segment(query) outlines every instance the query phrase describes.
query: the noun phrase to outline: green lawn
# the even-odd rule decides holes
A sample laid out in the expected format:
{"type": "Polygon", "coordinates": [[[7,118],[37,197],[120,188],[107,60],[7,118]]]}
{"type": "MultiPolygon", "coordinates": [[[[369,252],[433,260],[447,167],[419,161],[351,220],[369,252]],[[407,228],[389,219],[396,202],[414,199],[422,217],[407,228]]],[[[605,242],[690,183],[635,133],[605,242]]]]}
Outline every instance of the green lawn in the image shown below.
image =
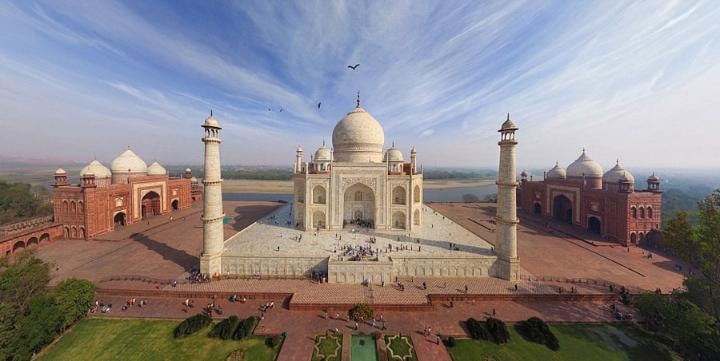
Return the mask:
{"type": "Polygon", "coordinates": [[[461,339],[457,340],[456,346],[448,349],[454,361],[499,360],[506,361],[547,360],[568,361],[572,360],[585,361],[641,360],[668,361],[681,359],[664,346],[647,338],[641,331],[629,326],[617,326],[605,324],[570,324],[566,325],[550,325],[550,328],[559,340],[560,350],[553,351],[542,345],[529,342],[524,339],[509,324],[510,340],[508,344],[499,346],[487,341],[479,341],[467,339],[461,339]]]}
{"type": "Polygon", "coordinates": [[[404,360],[417,361],[414,350],[411,353],[410,347],[412,344],[410,337],[394,337],[390,340],[390,336],[385,336],[385,341],[388,348],[388,358],[390,358],[390,349],[392,349],[394,355],[402,357],[404,360]]]}
{"type": "Polygon", "coordinates": [[[149,320],[130,319],[126,320],[100,319],[89,319],[80,322],[73,330],[62,337],[56,344],[52,346],[39,358],[43,361],[58,360],[121,360],[125,361],[136,360],[140,361],[151,360],[213,360],[224,361],[231,352],[240,349],[244,351],[246,360],[273,361],[280,346],[271,349],[264,344],[265,337],[253,337],[239,341],[208,338],[207,334],[211,326],[183,339],[173,339],[172,331],[180,321],[149,320]]]}

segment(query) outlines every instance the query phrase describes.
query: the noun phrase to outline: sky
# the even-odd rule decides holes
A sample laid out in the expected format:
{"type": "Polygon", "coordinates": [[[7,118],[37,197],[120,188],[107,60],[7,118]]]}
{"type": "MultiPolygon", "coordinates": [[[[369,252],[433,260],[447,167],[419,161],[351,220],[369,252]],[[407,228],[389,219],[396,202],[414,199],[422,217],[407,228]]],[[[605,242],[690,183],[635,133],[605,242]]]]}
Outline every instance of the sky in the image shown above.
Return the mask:
{"type": "Polygon", "coordinates": [[[386,146],[394,142],[407,156],[412,145],[418,149],[418,161],[429,167],[497,167],[499,127],[508,114],[519,127],[517,161],[520,167],[550,169],[556,161],[567,166],[585,149],[608,170],[618,158],[625,167],[720,169],[720,1],[282,1],[21,1],[0,1],[0,159],[45,159],[57,162],[87,162],[96,157],[106,165],[129,146],[148,163],[157,160],[164,164],[202,164],[201,124],[211,109],[223,127],[222,160],[224,164],[265,165],[292,165],[296,146],[304,147],[307,158],[325,140],[330,144],[333,127],[355,104],[356,91],[360,91],[362,106],[384,125],[386,146]],[[353,72],[347,65],[362,64],[353,72]]]}

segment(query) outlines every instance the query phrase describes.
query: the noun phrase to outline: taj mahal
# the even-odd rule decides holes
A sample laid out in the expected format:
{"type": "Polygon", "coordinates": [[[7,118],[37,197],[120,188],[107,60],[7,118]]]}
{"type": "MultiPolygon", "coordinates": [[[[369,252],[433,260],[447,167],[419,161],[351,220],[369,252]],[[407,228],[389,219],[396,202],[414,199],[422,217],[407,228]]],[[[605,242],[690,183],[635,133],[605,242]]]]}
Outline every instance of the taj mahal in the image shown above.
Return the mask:
{"type": "Polygon", "coordinates": [[[519,129],[508,117],[500,128],[500,162],[498,174],[497,239],[490,243],[423,204],[423,169],[417,165],[417,151],[412,147],[409,162],[394,144],[385,149],[385,136],[382,124],[361,106],[359,94],[354,108],[337,123],[332,133],[332,149],[323,144],[307,161],[300,145],[295,152],[292,201],[227,239],[223,236],[222,181],[220,169],[220,123],[212,114],[203,122],[205,151],[203,211],[203,250],[200,260],[200,272],[213,276],[230,277],[302,278],[315,275],[331,283],[389,283],[400,277],[495,277],[517,281],[520,272],[516,234],[516,192],[518,185],[515,172],[515,132],[519,129]]]}

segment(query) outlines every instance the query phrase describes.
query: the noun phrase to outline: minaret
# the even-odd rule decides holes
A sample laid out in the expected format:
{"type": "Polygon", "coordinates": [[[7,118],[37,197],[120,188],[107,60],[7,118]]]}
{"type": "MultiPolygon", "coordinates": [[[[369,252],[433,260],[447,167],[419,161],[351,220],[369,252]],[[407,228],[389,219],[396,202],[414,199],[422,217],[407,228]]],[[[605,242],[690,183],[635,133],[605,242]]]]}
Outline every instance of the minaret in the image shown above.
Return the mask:
{"type": "Polygon", "coordinates": [[[499,143],[500,149],[499,168],[497,182],[498,194],[496,220],[496,248],[498,256],[498,277],[516,282],[519,278],[519,261],[517,251],[517,225],[519,221],[517,217],[516,190],[518,185],[516,177],[515,160],[515,148],[518,142],[515,138],[515,133],[519,128],[510,120],[509,113],[507,119],[502,125],[499,131],[501,138],[499,143]]]}
{"type": "Polygon", "coordinates": [[[411,174],[415,174],[417,171],[416,165],[417,153],[415,147],[413,146],[410,153],[411,157],[411,174]]]}
{"type": "Polygon", "coordinates": [[[224,214],[222,200],[222,187],[220,153],[220,146],[221,140],[219,136],[220,126],[218,122],[213,116],[211,111],[210,115],[204,122],[202,126],[205,131],[202,141],[205,145],[204,172],[203,184],[204,188],[204,199],[202,220],[203,224],[203,250],[200,260],[200,272],[204,274],[219,275],[221,271],[221,257],[224,242],[223,225],[224,214]]]}
{"type": "Polygon", "coordinates": [[[302,169],[302,167],[303,149],[298,145],[296,152],[295,172],[296,173],[300,173],[302,169]]]}

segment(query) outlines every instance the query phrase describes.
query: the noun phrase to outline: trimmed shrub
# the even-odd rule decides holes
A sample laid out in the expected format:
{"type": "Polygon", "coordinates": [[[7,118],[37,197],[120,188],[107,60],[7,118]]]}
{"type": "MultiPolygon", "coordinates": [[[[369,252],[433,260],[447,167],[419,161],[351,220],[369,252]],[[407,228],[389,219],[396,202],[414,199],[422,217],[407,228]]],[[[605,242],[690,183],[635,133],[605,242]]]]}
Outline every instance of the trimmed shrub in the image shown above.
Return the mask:
{"type": "Polygon", "coordinates": [[[559,341],[549,328],[547,324],[541,319],[536,317],[533,317],[525,321],[522,321],[515,325],[515,328],[522,337],[531,342],[545,345],[550,349],[555,351],[559,349],[559,341]]]}
{"type": "Polygon", "coordinates": [[[447,347],[454,347],[456,344],[456,340],[453,336],[449,336],[443,340],[444,345],[447,347]]]}
{"type": "Polygon", "coordinates": [[[363,303],[361,303],[356,305],[351,309],[348,312],[349,319],[354,321],[369,320],[373,318],[374,313],[370,306],[363,303]]]}
{"type": "Polygon", "coordinates": [[[503,321],[491,317],[486,320],[485,324],[488,332],[491,336],[492,341],[493,341],[497,344],[503,344],[508,342],[509,338],[509,333],[505,324],[503,321]]]}
{"type": "Polygon", "coordinates": [[[204,314],[200,313],[183,320],[175,329],[174,332],[174,338],[181,338],[192,334],[208,326],[212,322],[212,318],[204,314]]]}
{"type": "Polygon", "coordinates": [[[479,321],[473,318],[469,318],[469,319],[465,321],[466,326],[471,337],[476,340],[489,340],[490,336],[484,325],[479,321]]]}
{"type": "Polygon", "coordinates": [[[241,321],[237,316],[231,316],[226,319],[216,324],[208,334],[209,337],[218,337],[224,340],[230,339],[233,336],[241,321]]]}
{"type": "Polygon", "coordinates": [[[273,335],[275,336],[270,336],[265,339],[265,345],[271,348],[278,346],[282,341],[281,335],[273,335]]]}
{"type": "Polygon", "coordinates": [[[232,337],[233,339],[238,340],[242,339],[251,335],[259,320],[255,315],[250,317],[242,320],[237,327],[232,337]]]}
{"type": "Polygon", "coordinates": [[[372,334],[372,335],[375,340],[381,339],[383,337],[382,333],[378,331],[374,331],[372,334]]]}

